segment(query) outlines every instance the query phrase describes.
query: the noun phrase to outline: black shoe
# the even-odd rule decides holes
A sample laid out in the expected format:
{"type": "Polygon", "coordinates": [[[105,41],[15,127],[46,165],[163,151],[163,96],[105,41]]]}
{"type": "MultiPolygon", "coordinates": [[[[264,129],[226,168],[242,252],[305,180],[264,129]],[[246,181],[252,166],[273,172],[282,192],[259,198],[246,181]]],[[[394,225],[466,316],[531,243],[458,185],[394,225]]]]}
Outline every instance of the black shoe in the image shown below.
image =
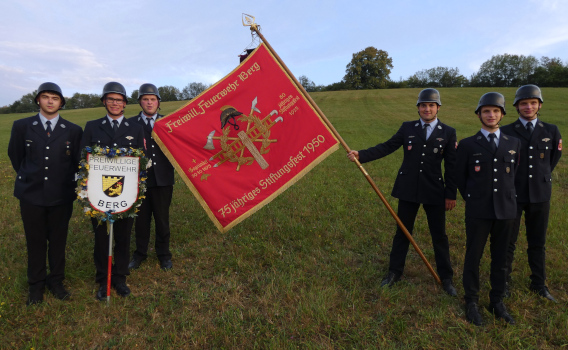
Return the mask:
{"type": "Polygon", "coordinates": [[[556,299],[551,295],[547,287],[545,286],[539,288],[532,285],[529,288],[530,290],[538,295],[551,301],[555,303],[558,303],[556,299]]]}
{"type": "Polygon", "coordinates": [[[71,293],[67,291],[64,287],[62,282],[55,282],[55,283],[47,285],[48,289],[57,299],[62,300],[70,299],[71,293]]]}
{"type": "Polygon", "coordinates": [[[100,301],[106,301],[107,299],[107,285],[105,284],[101,284],[96,294],[96,299],[100,301]]]}
{"type": "Polygon", "coordinates": [[[476,326],[481,326],[483,322],[483,320],[478,308],[478,306],[476,302],[470,302],[466,304],[466,320],[476,326]]]}
{"type": "Polygon", "coordinates": [[[390,271],[388,273],[383,279],[380,285],[380,287],[389,287],[391,286],[400,280],[400,275],[397,274],[397,273],[390,271]]]}
{"type": "Polygon", "coordinates": [[[512,316],[508,313],[506,308],[503,302],[501,301],[497,303],[491,303],[489,306],[489,311],[494,314],[497,319],[502,319],[506,322],[511,325],[515,325],[515,321],[512,316]]]}
{"type": "Polygon", "coordinates": [[[139,268],[144,260],[146,259],[135,256],[133,256],[132,259],[129,264],[128,267],[129,270],[134,270],[139,268]]]}
{"type": "Polygon", "coordinates": [[[509,282],[506,282],[504,291],[503,296],[505,298],[506,298],[510,297],[511,293],[510,292],[509,286],[509,282]]]}
{"type": "Polygon", "coordinates": [[[26,303],[27,306],[41,304],[43,301],[44,288],[42,286],[41,288],[31,287],[29,290],[29,294],[26,303]]]}
{"type": "Polygon", "coordinates": [[[117,294],[122,297],[126,297],[130,295],[131,293],[131,291],[124,281],[119,283],[112,283],[112,287],[116,290],[117,294]]]}
{"type": "Polygon", "coordinates": [[[168,270],[172,269],[173,265],[171,259],[167,259],[160,261],[160,267],[164,270],[168,270]]]}
{"type": "Polygon", "coordinates": [[[453,297],[455,297],[457,296],[457,292],[455,288],[451,279],[444,279],[442,282],[442,286],[444,291],[449,295],[453,297]]]}

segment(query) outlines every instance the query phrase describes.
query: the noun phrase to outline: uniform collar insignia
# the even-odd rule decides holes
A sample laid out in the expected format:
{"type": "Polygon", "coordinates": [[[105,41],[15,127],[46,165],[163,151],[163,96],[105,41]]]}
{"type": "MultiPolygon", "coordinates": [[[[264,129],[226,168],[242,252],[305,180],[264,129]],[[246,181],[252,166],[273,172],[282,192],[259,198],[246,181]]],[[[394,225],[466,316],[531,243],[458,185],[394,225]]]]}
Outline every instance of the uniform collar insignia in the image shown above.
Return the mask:
{"type": "Polygon", "coordinates": [[[125,126],[129,126],[128,122],[126,121],[124,122],[125,126]]]}
{"type": "Polygon", "coordinates": [[[505,134],[501,134],[501,138],[502,137],[506,140],[508,140],[508,138],[505,134]]]}
{"type": "Polygon", "coordinates": [[[544,126],[542,122],[539,122],[538,125],[542,127],[544,126]]]}
{"type": "Polygon", "coordinates": [[[35,126],[39,124],[37,123],[39,122],[35,121],[31,124],[35,126]]]}
{"type": "Polygon", "coordinates": [[[512,150],[508,151],[508,153],[510,153],[512,155],[516,154],[516,151],[512,150]]]}
{"type": "Polygon", "coordinates": [[[520,124],[516,124],[515,127],[515,128],[519,128],[521,125],[520,124]]]}
{"type": "Polygon", "coordinates": [[[107,121],[106,118],[102,121],[102,124],[106,124],[107,121]]]}
{"type": "Polygon", "coordinates": [[[443,126],[439,125],[436,127],[441,130],[443,128],[441,127],[443,126]]]}
{"type": "Polygon", "coordinates": [[[418,121],[415,125],[415,127],[419,126],[420,124],[418,121]]]}
{"type": "Polygon", "coordinates": [[[480,140],[482,137],[481,136],[477,136],[477,140],[480,140]]]}
{"type": "Polygon", "coordinates": [[[135,138],[131,136],[126,136],[126,139],[131,140],[135,138]]]}
{"type": "Polygon", "coordinates": [[[61,128],[66,128],[66,126],[64,124],[60,124],[61,128]]]}
{"type": "Polygon", "coordinates": [[[550,141],[550,138],[546,138],[542,139],[542,141],[546,142],[550,141]]]}

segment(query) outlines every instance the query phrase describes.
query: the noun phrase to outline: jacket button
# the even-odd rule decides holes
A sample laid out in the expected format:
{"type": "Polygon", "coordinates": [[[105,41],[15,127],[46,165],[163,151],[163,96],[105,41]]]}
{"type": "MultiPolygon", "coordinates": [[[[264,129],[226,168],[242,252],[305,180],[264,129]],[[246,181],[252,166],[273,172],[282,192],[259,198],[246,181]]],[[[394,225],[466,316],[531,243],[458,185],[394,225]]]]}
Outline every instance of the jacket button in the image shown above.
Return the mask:
{"type": "Polygon", "coordinates": [[[45,177],[44,180],[48,180],[48,177],[45,177]]]}
{"type": "Polygon", "coordinates": [[[497,192],[499,190],[495,189],[494,188],[494,192],[497,192]]]}
{"type": "Polygon", "coordinates": [[[51,148],[49,146],[45,146],[47,147],[45,148],[49,150],[51,148]]]}

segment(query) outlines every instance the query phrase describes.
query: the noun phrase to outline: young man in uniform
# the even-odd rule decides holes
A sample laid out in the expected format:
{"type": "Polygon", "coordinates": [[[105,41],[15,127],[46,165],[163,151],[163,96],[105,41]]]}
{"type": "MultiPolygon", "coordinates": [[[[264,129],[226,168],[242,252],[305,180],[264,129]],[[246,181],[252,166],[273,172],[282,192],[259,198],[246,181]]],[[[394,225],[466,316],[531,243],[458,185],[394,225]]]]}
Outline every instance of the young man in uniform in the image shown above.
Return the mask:
{"type": "Polygon", "coordinates": [[[461,140],[457,150],[456,180],[458,188],[466,203],[465,217],[466,233],[466,249],[463,272],[463,279],[466,307],[466,319],[479,327],[483,321],[478,306],[479,294],[479,266],[487,239],[490,235],[491,267],[490,279],[491,285],[489,310],[497,317],[511,324],[516,323],[502,302],[506,278],[506,254],[516,215],[515,184],[515,174],[517,170],[520,150],[520,141],[499,131],[499,124],[505,114],[505,98],[499,93],[491,92],[483,95],[475,111],[482,124],[481,130],[475,135],[461,140]]]}
{"type": "MultiPolygon", "coordinates": [[[[437,117],[441,104],[440,95],[436,89],[423,89],[419,94],[417,104],[420,120],[404,122],[396,134],[387,141],[366,150],[349,152],[348,157],[352,162],[356,159],[363,163],[384,157],[403,147],[404,157],[392,191],[392,196],[399,199],[398,216],[411,235],[412,233],[416,216],[421,203],[426,213],[435,254],[436,265],[445,293],[455,297],[457,293],[452,281],[453,273],[450,260],[449,244],[445,229],[445,211],[452,210],[456,204],[456,186],[453,177],[453,171],[456,159],[456,130],[442,123],[437,117]],[[441,165],[444,160],[445,173],[443,178],[441,165]]],[[[397,228],[390,255],[389,271],[381,283],[381,287],[390,286],[399,281],[404,271],[405,261],[410,243],[401,229],[397,228]]]]}
{"type": "Polygon", "coordinates": [[[76,183],[75,178],[80,157],[80,144],[82,128],[64,119],[59,115],[59,110],[66,104],[60,88],[57,84],[49,82],[40,85],[35,100],[41,109],[37,115],[15,121],[11,133],[8,150],[8,154],[14,169],[17,173],[14,194],[20,201],[20,209],[25,233],[28,256],[28,267],[27,272],[29,288],[28,305],[42,303],[45,285],[55,297],[62,300],[68,299],[71,295],[63,286],[65,263],[65,252],[69,221],[72,214],[76,183]],[[47,275],[46,255],[49,262],[50,273],[47,275]]]}
{"type": "Polygon", "coordinates": [[[139,89],[138,100],[142,110],[138,115],[129,119],[132,123],[137,123],[143,127],[147,148],[146,156],[152,160],[152,166],[148,169],[146,198],[142,201],[135,224],[136,247],[129,265],[129,269],[137,269],[147,257],[152,216],[154,217],[156,235],[155,240],[155,250],[162,269],[167,270],[172,269],[171,253],[169,247],[170,234],[169,219],[169,209],[172,199],[174,179],[174,168],[154,140],[152,136],[152,130],[155,122],[164,115],[158,114],[161,98],[155,84],[142,84],[139,89]]]}
{"type": "MultiPolygon", "coordinates": [[[[107,111],[107,115],[100,119],[87,122],[81,142],[81,148],[98,145],[102,147],[119,148],[144,148],[144,132],[142,127],[136,123],[126,120],[124,113],[127,101],[126,91],[120,83],[110,82],[104,86],[101,99],[107,111]]],[[[113,230],[115,243],[114,252],[114,263],[112,270],[111,284],[119,296],[126,297],[132,293],[126,283],[126,276],[130,274],[128,269],[130,246],[130,237],[134,219],[127,218],[114,221],[113,230]]],[[[106,223],[99,225],[97,220],[93,218],[92,224],[95,235],[94,256],[96,271],[96,281],[100,286],[96,294],[96,298],[101,301],[106,300],[109,239],[106,223]]]]}
{"type": "MultiPolygon", "coordinates": [[[[516,137],[521,140],[521,164],[515,182],[517,194],[517,215],[513,232],[511,238],[507,258],[508,280],[512,271],[512,263],[522,215],[524,210],[527,242],[528,244],[527,253],[529,265],[531,269],[531,283],[529,288],[538,295],[551,301],[556,302],[545,283],[546,278],[545,267],[545,245],[550,207],[552,172],[560,159],[562,151],[562,141],[560,133],[556,125],[543,122],[538,117],[543,101],[541,91],[537,85],[526,85],[520,87],[516,92],[514,103],[520,118],[513,123],[505,126],[501,129],[503,133],[516,137]]],[[[507,287],[505,294],[508,297],[509,291],[507,287]]]]}

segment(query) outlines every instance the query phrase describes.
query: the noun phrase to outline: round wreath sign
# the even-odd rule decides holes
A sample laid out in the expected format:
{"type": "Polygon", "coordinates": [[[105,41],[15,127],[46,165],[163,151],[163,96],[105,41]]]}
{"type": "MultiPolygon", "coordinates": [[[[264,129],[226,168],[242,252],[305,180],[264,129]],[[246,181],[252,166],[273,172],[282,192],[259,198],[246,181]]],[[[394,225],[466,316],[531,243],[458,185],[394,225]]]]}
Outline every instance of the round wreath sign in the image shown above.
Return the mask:
{"type": "Polygon", "coordinates": [[[97,219],[100,222],[109,221],[111,223],[119,219],[135,217],[139,207],[145,197],[146,188],[147,170],[151,165],[151,160],[145,157],[143,149],[125,148],[115,148],[95,146],[91,147],[87,146],[82,151],[79,168],[76,192],[79,204],[81,205],[86,216],[97,219]],[[88,158],[89,154],[96,156],[104,156],[108,158],[129,157],[139,157],[139,170],[138,193],[137,198],[131,207],[124,211],[120,212],[110,209],[107,211],[101,211],[93,207],[88,197],[88,188],[89,166],[88,158]]]}

